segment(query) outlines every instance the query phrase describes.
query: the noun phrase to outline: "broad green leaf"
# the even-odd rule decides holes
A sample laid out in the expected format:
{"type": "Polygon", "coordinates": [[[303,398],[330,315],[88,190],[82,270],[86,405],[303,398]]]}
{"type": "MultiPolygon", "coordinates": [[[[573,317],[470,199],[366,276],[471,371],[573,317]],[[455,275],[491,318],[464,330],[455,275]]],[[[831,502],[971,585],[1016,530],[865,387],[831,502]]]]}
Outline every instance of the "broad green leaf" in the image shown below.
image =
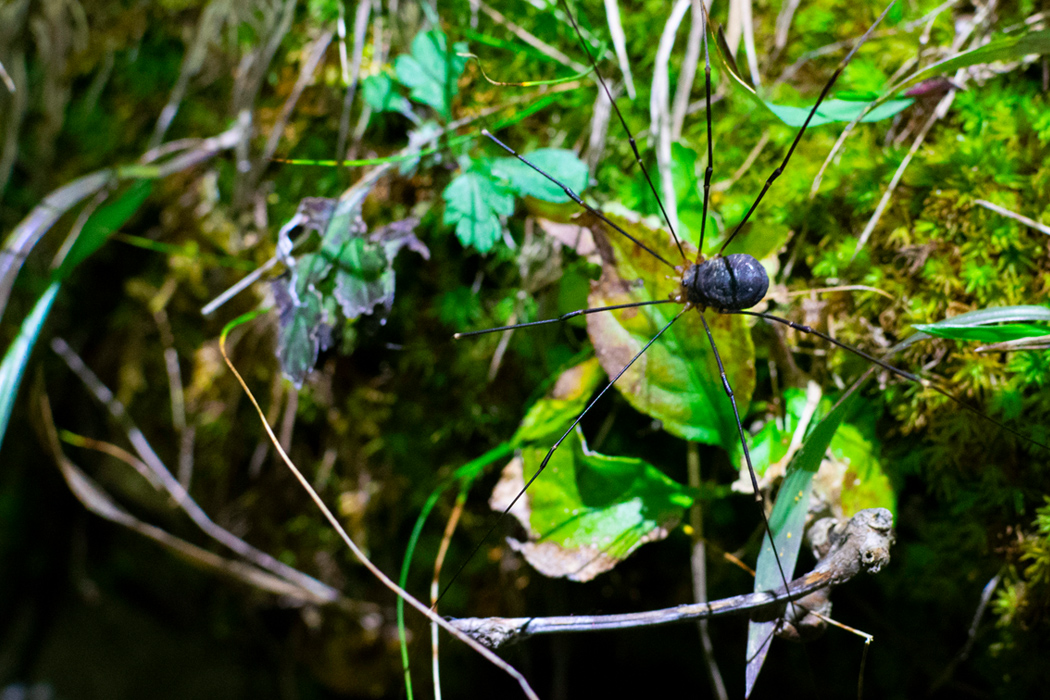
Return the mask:
{"type": "Polygon", "coordinates": [[[974,327],[931,324],[917,324],[913,327],[919,331],[937,337],[953,340],[974,341],[988,343],[997,343],[1026,338],[1041,337],[1050,334],[1050,329],[1044,326],[1039,326],[1024,324],[1011,324],[992,326],[974,327]]]}
{"type": "Polygon", "coordinates": [[[334,262],[337,269],[366,281],[377,280],[388,267],[387,257],[381,246],[363,238],[353,238],[343,246],[334,262]]]}
{"type": "Polygon", "coordinates": [[[361,238],[355,238],[347,242],[337,259],[335,267],[333,296],[340,306],[344,317],[349,320],[354,319],[363,314],[374,313],[377,307],[382,306],[387,314],[392,308],[395,293],[396,279],[393,263],[400,250],[407,247],[429,260],[429,249],[413,234],[419,219],[410,218],[402,221],[395,222],[361,238]]]}
{"type": "Polygon", "coordinates": [[[599,362],[596,358],[592,358],[562,372],[549,395],[536,402],[529,410],[510,443],[519,446],[548,440],[551,445],[566,430],[587,405],[603,375],[599,362]]]}
{"type": "MultiPolygon", "coordinates": [[[[493,175],[507,182],[509,188],[521,196],[529,196],[546,201],[557,203],[572,201],[562,189],[527,165],[516,158],[500,158],[490,163],[490,169],[493,175]]],[[[537,167],[563,183],[577,194],[581,193],[588,185],[588,168],[573,152],[566,149],[546,148],[522,155],[537,167]]]]}
{"type": "MultiPolygon", "coordinates": [[[[516,546],[536,569],[545,575],[584,581],[612,568],[645,542],[661,539],[680,521],[683,511],[694,502],[690,491],[641,459],[606,456],[588,450],[579,429],[569,435],[552,457],[545,470],[527,491],[527,513],[515,511],[531,535],[529,541],[516,546]]],[[[532,476],[548,450],[543,447],[523,448],[521,463],[512,462],[508,469],[523,468],[524,474],[532,476]]]]}
{"type": "Polygon", "coordinates": [[[454,44],[451,54],[447,49],[447,38],[438,28],[415,35],[412,43],[411,53],[398,56],[395,62],[395,69],[398,81],[411,89],[410,97],[414,100],[431,106],[447,120],[450,116],[449,100],[459,92],[457,83],[468,59],[457,54],[469,52],[467,45],[461,41],[454,44]]]}
{"type": "Polygon", "coordinates": [[[842,517],[851,517],[861,510],[881,507],[896,513],[896,496],[889,478],[882,468],[877,456],[878,446],[855,425],[844,423],[833,438],[830,447],[831,459],[827,460],[818,475],[814,489],[825,501],[830,503],[837,515],[840,509],[842,517]],[[838,503],[830,501],[837,496],[838,503]]]}
{"type": "MultiPolygon", "coordinates": [[[[322,235],[320,250],[291,260],[288,278],[275,281],[273,287],[278,316],[278,355],[284,375],[298,387],[313,367],[319,352],[332,342],[333,329],[339,320],[350,321],[381,306],[388,312],[392,308],[395,288],[395,274],[392,266],[397,253],[406,246],[429,259],[429,251],[413,233],[419,221],[413,218],[395,222],[370,233],[361,216],[362,206],[376,180],[366,178],[345,191],[339,199],[303,198],[296,213],[298,227],[320,231],[322,235]]],[[[293,243],[287,238],[287,224],[282,230],[279,246],[291,252],[293,243]]]]}
{"type": "MultiPolygon", "coordinates": [[[[739,438],[732,408],[723,388],[711,347],[697,311],[688,311],[617,381],[616,387],[636,409],[662,422],[665,430],[684,439],[721,446],[735,455],[740,449],[739,438]]],[[[621,234],[603,226],[612,257],[604,260],[602,276],[589,297],[590,306],[604,306],[643,301],[667,299],[679,283],[673,270],[621,234]]],[[[613,377],[682,309],[678,304],[667,304],[588,315],[588,331],[602,366],[613,377]]],[[[742,417],[746,414],[755,383],[754,346],[744,316],[706,313],[742,417]]],[[[609,214],[609,218],[638,240],[671,260],[678,254],[666,233],[648,228],[633,215],[609,214]]],[[[687,248],[686,256],[694,257],[695,252],[687,248]]]]}
{"type": "Polygon", "coordinates": [[[448,225],[456,224],[456,236],[464,246],[473,247],[482,253],[488,252],[502,235],[501,216],[509,216],[514,211],[514,196],[484,173],[472,170],[459,174],[445,189],[443,195],[446,205],[443,221],[448,225]]]}
{"type": "MultiPolygon", "coordinates": [[[[788,386],[783,392],[784,415],[781,422],[772,420],[766,422],[752,438],[750,446],[750,454],[758,477],[762,477],[770,465],[783,459],[787,454],[791,441],[807,403],[807,396],[804,390],[788,386]]],[[[745,463],[741,468],[741,481],[750,482],[745,463]]]]}
{"type": "Polygon", "coordinates": [[[52,282],[37,301],[30,313],[23,322],[17,336],[8,348],[0,365],[0,447],[5,435],[24,371],[42,327],[48,316],[60,287],[60,282],[52,282]]]}
{"type": "Polygon", "coordinates": [[[111,235],[122,227],[140,207],[152,190],[152,182],[148,180],[136,180],[116,199],[99,207],[87,219],[72,246],[55,273],[55,279],[64,280],[73,269],[102,246],[111,235]]]}

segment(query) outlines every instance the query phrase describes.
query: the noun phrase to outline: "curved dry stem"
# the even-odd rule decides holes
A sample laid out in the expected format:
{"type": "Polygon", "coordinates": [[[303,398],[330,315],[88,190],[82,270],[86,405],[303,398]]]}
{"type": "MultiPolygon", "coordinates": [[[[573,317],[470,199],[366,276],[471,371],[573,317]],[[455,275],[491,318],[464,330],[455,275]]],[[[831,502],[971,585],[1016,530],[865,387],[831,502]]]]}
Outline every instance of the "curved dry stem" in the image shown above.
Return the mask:
{"type": "Polygon", "coordinates": [[[218,345],[225,362],[246,394],[257,413],[265,431],[282,460],[325,518],[357,559],[386,587],[436,624],[442,627],[455,637],[475,650],[483,657],[515,679],[527,697],[536,700],[538,697],[522,674],[476,640],[436,614],[427,606],[399,586],[371,561],[351,538],[336,517],[302,473],[295,465],[282,447],[267,420],[263,411],[241,375],[228,357],[223,336],[218,345]]]}

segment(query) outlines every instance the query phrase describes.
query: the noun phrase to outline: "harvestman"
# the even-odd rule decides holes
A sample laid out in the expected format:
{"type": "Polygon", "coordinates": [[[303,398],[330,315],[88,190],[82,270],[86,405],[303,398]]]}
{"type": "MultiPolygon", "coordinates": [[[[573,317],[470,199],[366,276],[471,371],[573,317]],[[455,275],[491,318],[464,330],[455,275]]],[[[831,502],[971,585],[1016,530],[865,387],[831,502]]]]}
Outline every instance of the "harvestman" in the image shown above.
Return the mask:
{"type": "MultiPolygon", "coordinates": [[[[700,251],[692,262],[688,259],[645,166],[635,140],[603,77],[566,0],[559,0],[580,41],[599,83],[626,134],[636,162],[653,194],[683,262],[678,266],[640,241],[584,200],[570,188],[532,163],[487,130],[482,132],[505,151],[560,188],[571,200],[672,270],[680,281],[678,289],[667,299],[576,310],[556,318],[455,334],[457,338],[567,321],[575,316],[659,304],[675,303],[683,305],[682,309],[654,335],[608,383],[586,407],[548,451],[538,467],[471,554],[476,553],[506,515],[543,471],[554,453],[592,407],[655,342],[686,312],[695,308],[699,313],[719,370],[723,388],[733,410],[736,427],[765,530],[771,545],[774,538],[762,503],[763,498],[752,462],[735,397],[709,326],[703,312],[709,309],[718,313],[753,316],[819,337],[825,341],[850,352],[891,373],[934,390],[999,427],[1029,442],[1035,441],[985,414],[926,379],[901,369],[813,328],[767,313],[749,310],[764,298],[769,286],[767,273],[757,259],[746,253],[724,255],[725,250],[747,222],[773,183],[784,171],[816,112],[849,62],[892,8],[895,1],[891,2],[840,62],[822,89],[779,166],[770,174],[754,202],[713,257],[706,259],[700,251]]],[[[703,211],[698,250],[702,251],[713,171],[713,147],[711,113],[711,71],[706,31],[703,36],[707,133],[707,166],[704,178],[703,211]]],[[[784,587],[788,588],[788,579],[777,554],[775,558],[784,587]]],[[[700,3],[707,24],[706,8],[700,3]]]]}

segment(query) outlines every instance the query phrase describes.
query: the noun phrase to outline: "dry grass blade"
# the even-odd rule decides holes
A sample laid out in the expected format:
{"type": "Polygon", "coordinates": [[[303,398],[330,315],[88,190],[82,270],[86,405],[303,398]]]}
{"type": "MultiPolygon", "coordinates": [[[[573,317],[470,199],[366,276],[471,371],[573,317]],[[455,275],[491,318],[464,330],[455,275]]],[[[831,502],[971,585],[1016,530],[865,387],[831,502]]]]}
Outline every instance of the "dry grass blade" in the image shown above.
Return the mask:
{"type": "Polygon", "coordinates": [[[624,80],[625,88],[629,98],[634,101],[636,94],[629,58],[626,51],[626,42],[617,0],[604,0],[608,25],[614,48],[624,80]]]}
{"type": "MultiPolygon", "coordinates": [[[[155,541],[174,553],[200,567],[242,582],[255,588],[300,604],[321,605],[335,603],[347,608],[351,602],[339,596],[335,598],[320,596],[314,591],[291,582],[287,578],[275,575],[252,564],[227,559],[201,548],[173,535],[162,529],[139,520],[114,502],[104,489],[68,458],[62,451],[47,397],[41,396],[41,410],[48,446],[71,492],[89,511],[107,520],[127,528],[155,541]]],[[[353,603],[355,608],[366,604],[353,603]]]]}
{"type": "Polygon", "coordinates": [[[528,698],[538,700],[537,696],[523,675],[480,643],[439,616],[428,607],[399,586],[372,562],[351,538],[333,513],[283,449],[268,422],[263,411],[241,375],[228,357],[225,347],[225,334],[220,338],[219,347],[224,360],[250,401],[258,416],[263,427],[282,460],[309,496],[317,508],[357,559],[386,587],[432,621],[469,646],[493,664],[515,679],[528,698]]]}
{"type": "Polygon", "coordinates": [[[338,591],[257,549],[213,521],[191,496],[165,465],[127,413],[125,408],[62,338],[54,338],[51,345],[54,350],[85,385],[97,401],[101,403],[120,424],[139,457],[156,479],[160,486],[205,534],[260,568],[267,570],[307,590],[318,597],[333,601],[339,598],[338,591]]]}
{"type": "Polygon", "coordinates": [[[1008,218],[1015,220],[1044,234],[1050,235],[1050,226],[1046,225],[982,199],[975,199],[975,203],[989,210],[1008,218]]]}
{"type": "Polygon", "coordinates": [[[650,104],[651,130],[655,137],[657,165],[660,179],[662,200],[672,231],[679,228],[677,205],[673,180],[671,147],[672,137],[672,122],[669,89],[669,64],[676,33],[686,13],[690,8],[690,0],[676,0],[666,22],[657,47],[650,104]]]}

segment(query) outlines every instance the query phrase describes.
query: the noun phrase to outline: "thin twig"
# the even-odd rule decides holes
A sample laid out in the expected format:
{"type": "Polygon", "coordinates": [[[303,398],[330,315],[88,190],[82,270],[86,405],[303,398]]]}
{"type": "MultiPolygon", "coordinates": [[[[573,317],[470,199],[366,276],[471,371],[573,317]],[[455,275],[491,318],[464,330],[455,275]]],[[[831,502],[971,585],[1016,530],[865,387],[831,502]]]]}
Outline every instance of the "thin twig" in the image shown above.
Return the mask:
{"type": "Polygon", "coordinates": [[[742,33],[744,41],[745,52],[753,84],[756,88],[761,87],[761,78],[757,62],[757,54],[754,41],[754,31],[751,0],[738,0],[740,7],[740,17],[742,33]]]}
{"type": "Polygon", "coordinates": [[[16,93],[16,85],[14,81],[8,73],[1,61],[0,64],[0,78],[10,93],[16,93]]]}
{"type": "Polygon", "coordinates": [[[962,648],[946,667],[940,676],[935,680],[930,689],[930,695],[948,683],[959,664],[967,659],[971,651],[980,625],[992,596],[1002,579],[1002,572],[999,572],[984,586],[980,600],[968,631],[967,640],[962,648]]]}
{"type": "Polygon", "coordinates": [[[269,134],[266,144],[260,158],[257,162],[258,173],[267,166],[277,149],[285,128],[298,101],[306,87],[313,78],[318,66],[323,58],[333,38],[333,32],[330,30],[325,32],[313,42],[306,59],[303,64],[294,87],[282,106],[281,111],[269,134]]]}
{"type": "Polygon", "coordinates": [[[762,134],[759,140],[751,150],[745,160],[737,170],[727,179],[712,184],[711,189],[714,191],[728,191],[751,167],[769,142],[771,137],[769,130],[765,130],[762,134]]]}
{"type": "Polygon", "coordinates": [[[787,0],[782,6],[777,16],[775,24],[775,35],[774,44],[777,55],[785,48],[788,40],[788,36],[794,15],[802,0],[787,0]]]}
{"type": "MultiPolygon", "coordinates": [[[[346,89],[340,118],[337,142],[336,157],[341,159],[346,153],[346,144],[349,132],[350,113],[360,77],[371,7],[371,0],[359,0],[355,14],[353,44],[353,56],[350,70],[346,80],[346,89]]],[[[340,3],[340,9],[344,4],[340,3]]]]}
{"type": "Polygon", "coordinates": [[[181,539],[157,527],[144,522],[133,516],[117,504],[97,483],[65,456],[61,448],[47,395],[41,397],[42,423],[50,450],[71,492],[89,511],[105,519],[128,528],[151,539],[192,562],[260,589],[285,598],[311,604],[337,603],[345,607],[352,602],[337,596],[331,599],[264,570],[252,564],[224,558],[181,539]]]}

